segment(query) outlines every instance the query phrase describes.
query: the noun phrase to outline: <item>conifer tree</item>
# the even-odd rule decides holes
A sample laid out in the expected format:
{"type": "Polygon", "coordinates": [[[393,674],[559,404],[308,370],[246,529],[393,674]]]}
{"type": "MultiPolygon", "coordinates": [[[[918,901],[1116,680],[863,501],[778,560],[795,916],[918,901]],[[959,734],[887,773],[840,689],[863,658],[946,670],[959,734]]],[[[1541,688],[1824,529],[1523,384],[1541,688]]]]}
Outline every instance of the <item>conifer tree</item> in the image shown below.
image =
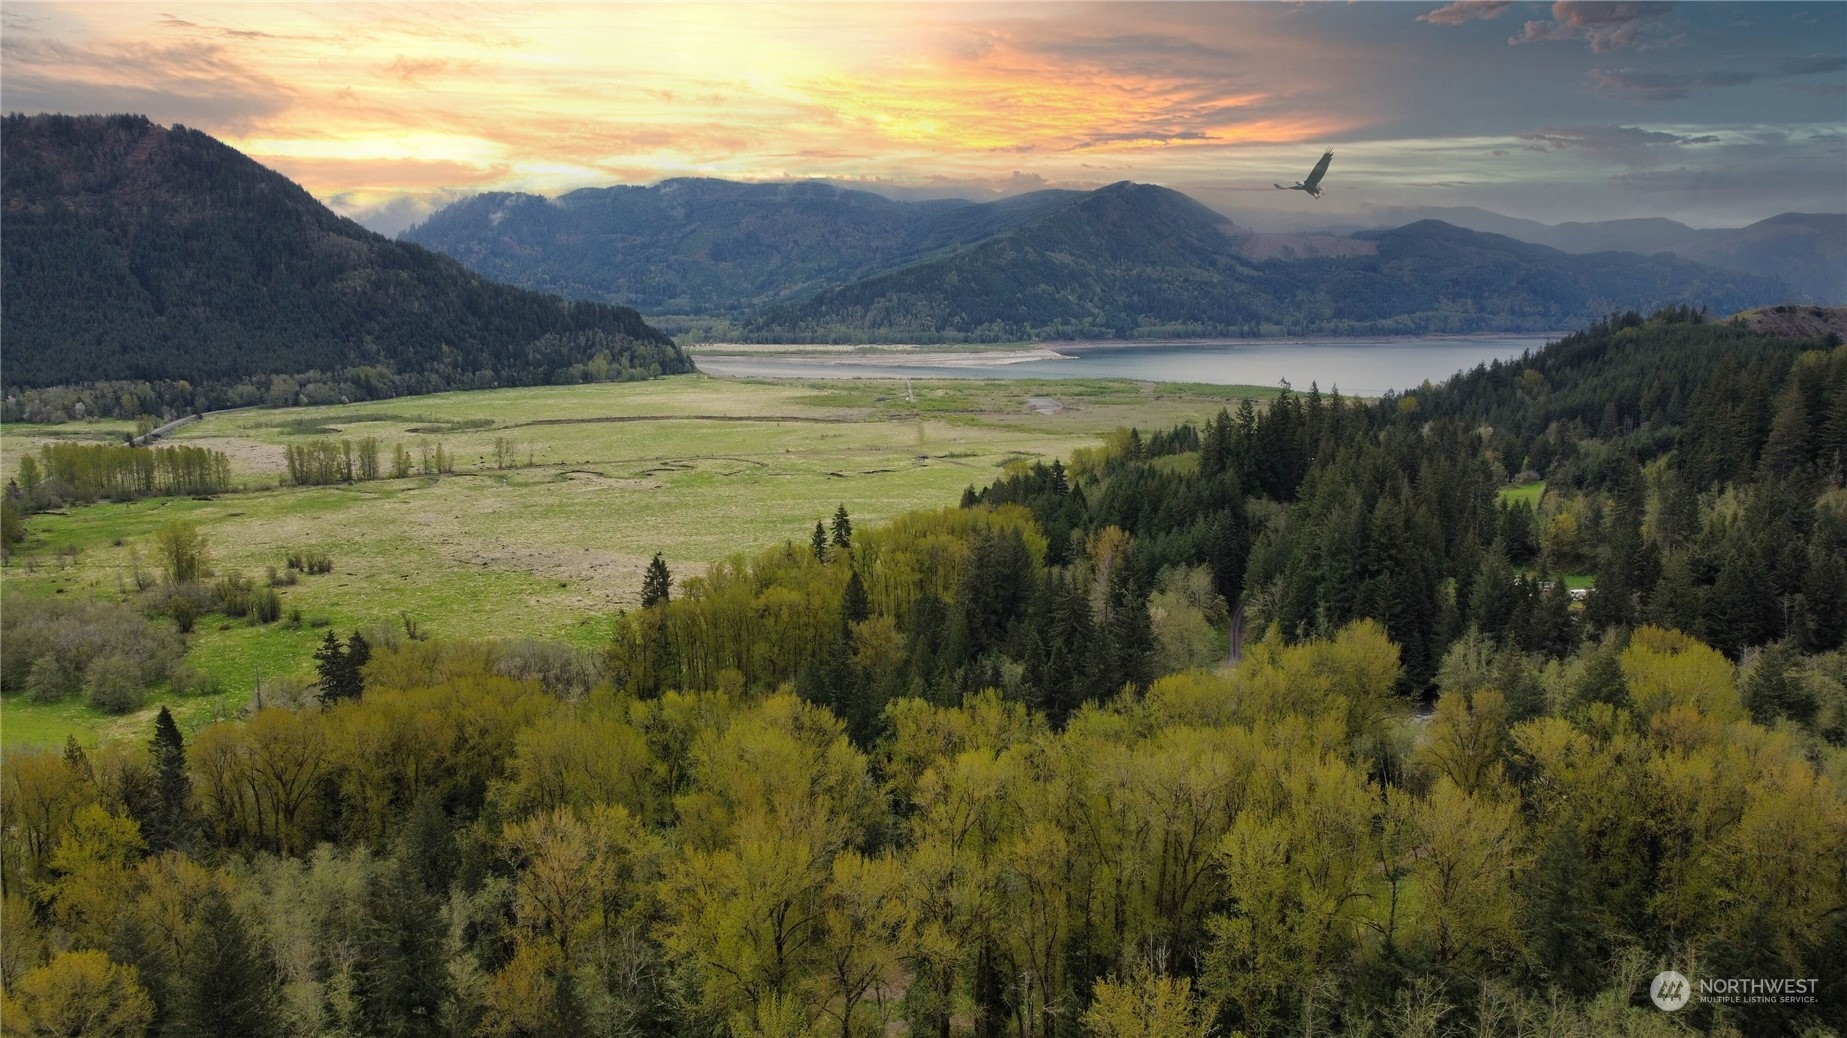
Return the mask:
{"type": "Polygon", "coordinates": [[[198,902],[198,923],[185,958],[186,967],[175,979],[171,1017],[162,1038],[240,1038],[277,1033],[274,1009],[278,995],[275,971],[260,942],[255,939],[226,896],[213,885],[198,902]]]}
{"type": "Polygon", "coordinates": [[[823,562],[827,561],[827,534],[823,522],[818,519],[811,538],[811,546],[816,559],[823,562]]]}
{"type": "Polygon", "coordinates": [[[345,652],[340,641],[331,629],[326,634],[321,645],[314,654],[322,699],[329,701],[339,698],[344,690],[342,681],[345,662],[345,652]]]}
{"type": "Polygon", "coordinates": [[[848,581],[843,592],[842,607],[843,623],[847,625],[862,622],[870,616],[871,610],[869,598],[864,583],[857,570],[850,572],[848,581]]]}
{"type": "Polygon", "coordinates": [[[151,853],[187,849],[191,842],[191,783],[186,771],[186,761],[183,737],[167,707],[163,705],[156,718],[154,732],[149,744],[150,755],[155,771],[155,797],[152,811],[142,824],[143,835],[151,853]]]}
{"type": "Polygon", "coordinates": [[[670,601],[672,581],[670,572],[661,554],[657,552],[649,564],[644,575],[641,594],[641,605],[644,610],[670,601]]]}
{"type": "Polygon", "coordinates": [[[842,550],[851,550],[852,526],[843,502],[838,508],[832,519],[831,528],[831,542],[833,546],[842,550]]]}

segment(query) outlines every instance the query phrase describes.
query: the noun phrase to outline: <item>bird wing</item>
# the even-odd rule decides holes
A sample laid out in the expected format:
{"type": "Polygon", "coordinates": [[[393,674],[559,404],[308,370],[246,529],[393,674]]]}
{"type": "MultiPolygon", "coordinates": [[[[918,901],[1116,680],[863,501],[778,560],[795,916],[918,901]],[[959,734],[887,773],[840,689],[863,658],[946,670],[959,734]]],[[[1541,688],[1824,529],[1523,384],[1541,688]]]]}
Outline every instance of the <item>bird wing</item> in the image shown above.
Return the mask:
{"type": "Polygon", "coordinates": [[[1315,187],[1326,173],[1334,153],[1330,150],[1325,153],[1309,175],[1303,182],[1305,186],[1311,190],[1315,187]]]}

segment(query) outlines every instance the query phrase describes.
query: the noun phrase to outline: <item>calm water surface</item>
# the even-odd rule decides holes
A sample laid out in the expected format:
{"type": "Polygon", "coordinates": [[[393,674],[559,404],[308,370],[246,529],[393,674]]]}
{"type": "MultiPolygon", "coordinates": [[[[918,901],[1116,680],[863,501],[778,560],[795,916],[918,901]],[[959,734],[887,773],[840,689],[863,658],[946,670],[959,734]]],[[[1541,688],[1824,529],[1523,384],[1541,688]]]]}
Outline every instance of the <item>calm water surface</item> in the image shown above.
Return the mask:
{"type": "Polygon", "coordinates": [[[1427,380],[1435,382],[1494,359],[1510,359],[1543,347],[1550,339],[1542,335],[1483,336],[1418,339],[1246,340],[1207,342],[1089,343],[1047,343],[1045,351],[992,354],[857,355],[805,356],[699,354],[695,358],[699,370],[716,376],[786,378],[967,378],[1010,379],[1111,378],[1220,384],[1272,386],[1285,379],[1300,390],[1315,382],[1325,391],[1335,387],[1348,394],[1375,396],[1394,389],[1412,389],[1427,380]]]}

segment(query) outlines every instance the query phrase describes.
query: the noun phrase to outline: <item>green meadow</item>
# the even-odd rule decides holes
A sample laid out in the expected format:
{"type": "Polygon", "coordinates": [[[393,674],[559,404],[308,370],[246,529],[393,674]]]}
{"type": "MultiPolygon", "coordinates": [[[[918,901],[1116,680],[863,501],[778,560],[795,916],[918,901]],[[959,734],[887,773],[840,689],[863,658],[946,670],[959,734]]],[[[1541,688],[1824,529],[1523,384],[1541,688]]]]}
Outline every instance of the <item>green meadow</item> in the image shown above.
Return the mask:
{"type": "MultiPolygon", "coordinates": [[[[987,484],[1011,463],[1066,458],[1122,425],[1150,429],[1203,418],[1241,398],[1272,395],[1259,388],[1096,381],[838,381],[807,383],[728,381],[693,375],[648,382],[480,391],[328,407],[219,413],[179,430],[169,441],[223,449],[243,490],[209,499],[170,498],[87,505],[28,519],[28,539],[0,576],[9,595],[132,598],[136,568],[157,569],[152,534],[166,523],[189,520],[206,533],[213,570],[242,572],[260,585],[295,550],[326,551],[334,569],[280,588],[285,615],[299,610],[300,625],[202,616],[189,639],[187,662],[222,683],[222,695],[182,699],[158,692],[142,713],[117,719],[71,702],[43,706],[10,696],[0,708],[0,743],[9,747],[145,733],[147,714],[164,700],[193,725],[246,703],[259,677],[312,675],[312,652],[330,628],[344,637],[356,628],[410,621],[432,637],[533,637],[593,647],[607,639],[612,614],[637,602],[643,567],[657,551],[681,579],[726,556],[808,538],[815,522],[844,504],[857,524],[876,524],[904,511],[953,505],[965,487],[987,484]],[[399,443],[418,462],[440,444],[454,472],[321,487],[285,486],[285,448],[320,438],[378,438],[386,468],[399,443]],[[1052,398],[1063,408],[1047,415],[1028,407],[1030,397],[1052,398]]],[[[0,428],[0,464],[10,476],[21,454],[50,438],[120,439],[123,422],[0,428]]]]}

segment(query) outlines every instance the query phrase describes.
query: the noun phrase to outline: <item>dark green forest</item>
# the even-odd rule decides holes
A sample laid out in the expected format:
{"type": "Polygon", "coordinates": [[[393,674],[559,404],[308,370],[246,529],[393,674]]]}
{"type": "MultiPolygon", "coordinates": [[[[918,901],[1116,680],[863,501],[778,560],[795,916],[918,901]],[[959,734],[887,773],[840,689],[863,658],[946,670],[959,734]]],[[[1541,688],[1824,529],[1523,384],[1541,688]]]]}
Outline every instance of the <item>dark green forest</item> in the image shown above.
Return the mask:
{"type": "Polygon", "coordinates": [[[822,292],[807,301],[762,309],[743,324],[748,337],[761,341],[1010,341],[1022,339],[1119,338],[1184,335],[1245,336],[1288,334],[1429,334],[1578,328],[1610,312],[1694,302],[1727,312],[1785,300],[1788,287],[1771,278],[1710,268],[1664,255],[1648,257],[1616,252],[1576,255],[1428,220],[1393,230],[1356,234],[1378,242],[1375,255],[1255,262],[1242,258],[1223,218],[1176,191],[1124,182],[1097,190],[953,253],[822,292]]]}
{"type": "Polygon", "coordinates": [[[990,203],[960,201],[904,202],[820,183],[748,184],[701,178],[672,178],[654,186],[581,189],[550,200],[535,195],[492,192],[454,203],[400,237],[452,257],[485,276],[540,291],[637,307],[649,314],[741,316],[759,306],[802,298],[826,288],[970,244],[1068,201],[1077,191],[1043,191],[990,203]]]}
{"type": "MultiPolygon", "coordinates": [[[[1678,310],[1612,316],[1533,355],[1368,403],[1310,389],[1168,430],[1127,430],[1067,461],[1018,467],[953,507],[868,526],[831,501],[784,545],[676,577],[658,557],[606,648],[421,641],[387,625],[325,637],[318,695],[184,732],[163,711],[145,741],[6,756],[1,773],[7,1029],[27,1034],[1039,1036],[1832,1034],[1847,1010],[1847,652],[1847,490],[1847,346],[1774,337],[1678,310]],[[1815,978],[1812,1001],[1654,1008],[1647,982],[1669,967],[1695,978],[1815,978]],[[1501,490],[1544,477],[1537,505],[1501,490]],[[1247,632],[1226,664],[1234,617],[1247,632]]],[[[7,619],[48,651],[94,627],[102,643],[166,643],[162,617],[8,603],[7,619]]],[[[176,569],[164,600],[188,598],[176,569]]]]}
{"type": "Polygon", "coordinates": [[[5,212],[3,333],[7,420],[184,413],[256,403],[331,402],[470,388],[644,377],[692,370],[683,353],[629,308],[563,300],[489,282],[446,257],[386,239],[328,211],[301,188],[203,133],[134,116],[10,116],[0,123],[0,202],[5,212]],[[107,373],[106,386],[47,391],[92,382],[107,373]]]}

